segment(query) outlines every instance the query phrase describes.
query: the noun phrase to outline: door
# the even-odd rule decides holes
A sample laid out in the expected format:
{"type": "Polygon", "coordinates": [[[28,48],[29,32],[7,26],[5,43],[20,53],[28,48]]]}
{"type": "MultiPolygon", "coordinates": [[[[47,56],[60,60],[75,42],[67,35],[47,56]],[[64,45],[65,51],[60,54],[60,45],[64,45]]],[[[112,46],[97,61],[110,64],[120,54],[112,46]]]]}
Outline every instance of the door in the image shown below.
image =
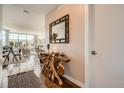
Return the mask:
{"type": "Polygon", "coordinates": [[[93,21],[93,24],[88,26],[91,28],[93,27],[93,29],[89,29],[89,33],[91,37],[89,39],[89,51],[90,49],[89,56],[89,65],[87,65],[91,68],[88,71],[90,79],[89,82],[89,87],[101,87],[105,88],[110,87],[124,87],[124,5],[94,5],[92,8],[92,13],[90,16],[92,15],[92,19],[91,17],[90,21],[93,21]],[[94,56],[93,52],[91,55],[91,51],[94,50],[95,50],[96,54],[94,56]]]}

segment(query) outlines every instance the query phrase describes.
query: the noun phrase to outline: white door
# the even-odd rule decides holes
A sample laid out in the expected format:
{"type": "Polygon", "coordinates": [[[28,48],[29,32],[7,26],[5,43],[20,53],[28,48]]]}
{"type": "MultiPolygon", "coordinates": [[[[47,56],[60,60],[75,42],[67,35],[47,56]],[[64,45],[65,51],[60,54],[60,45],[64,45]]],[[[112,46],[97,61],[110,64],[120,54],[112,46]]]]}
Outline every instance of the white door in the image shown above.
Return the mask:
{"type": "MultiPolygon", "coordinates": [[[[124,5],[94,5],[94,9],[92,9],[93,29],[90,29],[89,34],[90,34],[92,38],[91,37],[88,44],[92,46],[89,46],[90,51],[92,51],[91,47],[95,49],[92,50],[95,50],[97,54],[96,55],[92,55],[89,53],[90,56],[89,63],[90,70],[88,71],[90,79],[89,82],[89,87],[124,87],[124,5]]],[[[89,26],[90,28],[90,25],[89,26]]]]}

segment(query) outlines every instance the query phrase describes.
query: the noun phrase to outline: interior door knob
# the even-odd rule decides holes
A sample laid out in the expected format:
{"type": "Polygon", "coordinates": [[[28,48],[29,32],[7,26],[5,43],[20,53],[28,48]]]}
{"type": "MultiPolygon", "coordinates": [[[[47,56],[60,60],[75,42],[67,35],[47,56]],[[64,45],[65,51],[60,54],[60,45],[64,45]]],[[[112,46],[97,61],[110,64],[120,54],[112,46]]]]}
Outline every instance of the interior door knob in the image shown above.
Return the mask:
{"type": "Polygon", "coordinates": [[[96,55],[97,54],[95,50],[92,50],[91,53],[92,55],[96,55]]]}

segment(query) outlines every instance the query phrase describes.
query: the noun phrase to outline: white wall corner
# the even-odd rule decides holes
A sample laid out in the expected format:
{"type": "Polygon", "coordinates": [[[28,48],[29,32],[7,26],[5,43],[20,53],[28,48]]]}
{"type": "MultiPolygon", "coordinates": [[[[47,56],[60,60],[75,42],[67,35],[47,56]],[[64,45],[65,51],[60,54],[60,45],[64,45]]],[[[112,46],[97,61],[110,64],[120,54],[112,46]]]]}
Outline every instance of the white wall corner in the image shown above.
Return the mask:
{"type": "Polygon", "coordinates": [[[65,73],[63,77],[67,79],[77,85],[82,88],[86,88],[85,87],[84,83],[81,82],[77,80],[66,74],[65,73]]]}

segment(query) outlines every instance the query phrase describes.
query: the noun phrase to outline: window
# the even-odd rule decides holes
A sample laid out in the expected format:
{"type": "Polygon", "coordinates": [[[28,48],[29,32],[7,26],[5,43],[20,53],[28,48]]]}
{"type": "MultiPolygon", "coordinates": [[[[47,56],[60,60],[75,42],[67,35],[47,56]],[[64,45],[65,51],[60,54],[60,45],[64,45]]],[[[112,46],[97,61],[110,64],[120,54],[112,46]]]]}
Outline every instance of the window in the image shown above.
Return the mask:
{"type": "Polygon", "coordinates": [[[9,35],[9,45],[11,45],[15,47],[18,47],[18,34],[16,33],[10,32],[9,35]]]}
{"type": "Polygon", "coordinates": [[[2,41],[1,39],[2,43],[1,41],[2,46],[9,45],[13,46],[14,47],[27,47],[33,49],[35,49],[33,48],[37,45],[34,44],[35,39],[34,41],[35,38],[34,37],[35,35],[24,34],[20,33],[11,32],[5,31],[3,29],[2,34],[2,39],[1,37],[2,41]]]}
{"type": "Polygon", "coordinates": [[[28,46],[27,43],[26,38],[26,34],[19,34],[19,46],[27,47],[28,46]]]}
{"type": "Polygon", "coordinates": [[[34,45],[34,36],[32,35],[27,35],[27,41],[28,47],[30,47],[33,51],[34,45]]]}
{"type": "Polygon", "coordinates": [[[9,35],[9,42],[14,44],[12,45],[15,47],[25,47],[32,48],[33,50],[34,44],[34,35],[31,35],[19,33],[14,33],[10,32],[9,35]]]}
{"type": "Polygon", "coordinates": [[[9,35],[9,40],[18,40],[18,33],[16,33],[10,32],[9,35]]]}
{"type": "Polygon", "coordinates": [[[19,40],[23,40],[26,41],[26,34],[19,34],[19,40]]]}
{"type": "Polygon", "coordinates": [[[2,46],[8,45],[7,44],[7,31],[3,30],[2,33],[2,46]]]}
{"type": "Polygon", "coordinates": [[[34,38],[34,36],[32,35],[27,35],[27,40],[33,40],[34,38]]]}

